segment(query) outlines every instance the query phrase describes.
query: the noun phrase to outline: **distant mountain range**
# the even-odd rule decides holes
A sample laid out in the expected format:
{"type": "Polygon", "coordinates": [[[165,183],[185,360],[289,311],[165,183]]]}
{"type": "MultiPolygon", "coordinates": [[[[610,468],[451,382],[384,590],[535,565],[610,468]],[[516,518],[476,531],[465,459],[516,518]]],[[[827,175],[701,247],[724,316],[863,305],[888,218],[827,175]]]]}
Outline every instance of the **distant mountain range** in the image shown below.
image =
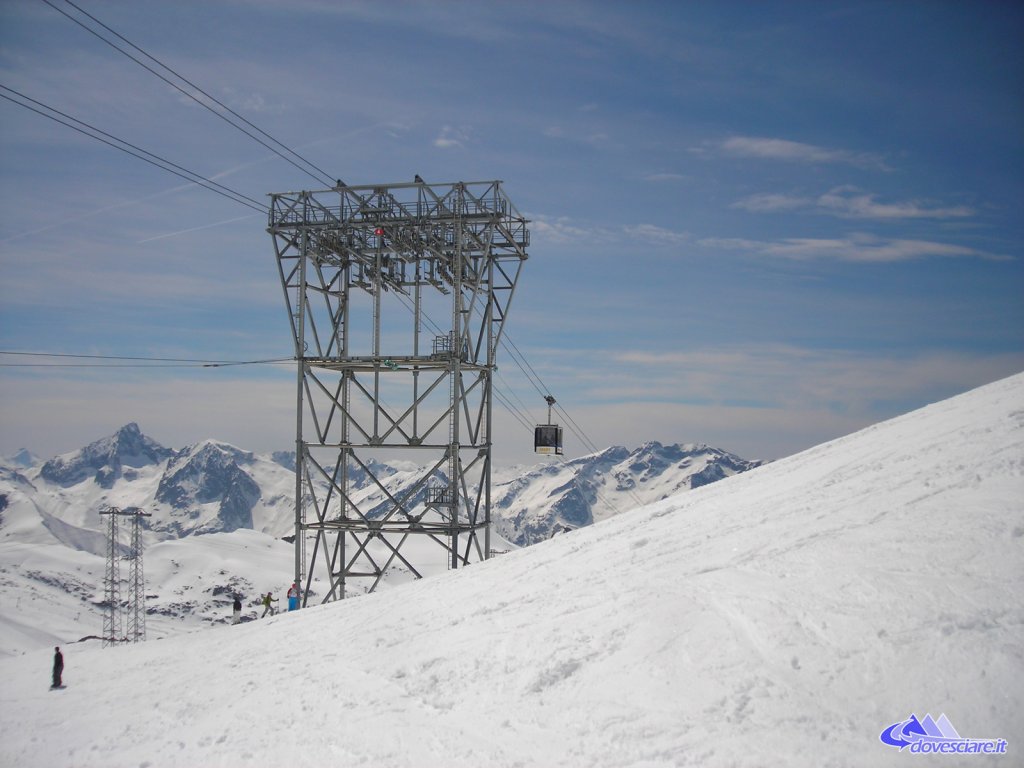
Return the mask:
{"type": "Polygon", "coordinates": [[[518,546],[526,546],[548,538],[558,533],[589,525],[627,510],[651,503],[759,466],[762,462],[746,460],[724,451],[700,444],[668,445],[649,441],[635,450],[616,446],[578,459],[537,466],[506,482],[497,484],[493,491],[494,505],[492,516],[496,532],[518,546]]]}
{"type": "MultiPolygon", "coordinates": [[[[252,595],[290,582],[289,544],[279,540],[294,533],[294,453],[257,454],[209,439],[179,450],[163,447],[132,423],[78,450],[42,461],[25,450],[0,462],[0,593],[8,598],[29,595],[65,605],[61,610],[88,614],[92,632],[99,632],[106,544],[105,527],[98,511],[106,506],[141,507],[151,514],[145,521],[150,615],[192,624],[224,620],[224,607],[232,591],[252,595]]],[[[492,482],[492,539],[498,549],[525,546],[752,468],[759,464],[704,445],[663,445],[653,441],[633,450],[618,446],[582,458],[496,472],[492,482]]],[[[422,479],[423,469],[402,462],[373,464],[373,470],[389,494],[397,498],[422,479]]],[[[355,472],[355,502],[372,517],[388,508],[387,494],[364,473],[355,472]]],[[[31,644],[38,633],[19,628],[11,640],[0,636],[0,652],[12,652],[31,644]]],[[[41,630],[45,644],[75,630],[41,630]]],[[[422,504],[424,499],[412,495],[410,505],[422,504]]]]}
{"type": "MultiPolygon", "coordinates": [[[[25,451],[0,463],[0,510],[21,499],[73,526],[101,532],[99,509],[105,505],[143,507],[153,515],[146,525],[155,540],[250,528],[278,538],[292,533],[294,522],[294,453],[255,454],[221,442],[205,440],[180,450],[168,449],[142,433],[138,425],[130,422],[112,435],[41,463],[25,451]]],[[[617,446],[585,457],[498,472],[494,478],[492,518],[497,532],[517,546],[527,546],[566,530],[582,527],[629,509],[751,469],[761,464],[701,444],[669,445],[651,441],[633,450],[617,446]]],[[[378,462],[372,467],[392,495],[399,497],[423,472],[402,462],[392,465],[378,462]]],[[[362,508],[370,509],[369,517],[386,506],[386,495],[363,473],[352,475],[362,508]]]]}

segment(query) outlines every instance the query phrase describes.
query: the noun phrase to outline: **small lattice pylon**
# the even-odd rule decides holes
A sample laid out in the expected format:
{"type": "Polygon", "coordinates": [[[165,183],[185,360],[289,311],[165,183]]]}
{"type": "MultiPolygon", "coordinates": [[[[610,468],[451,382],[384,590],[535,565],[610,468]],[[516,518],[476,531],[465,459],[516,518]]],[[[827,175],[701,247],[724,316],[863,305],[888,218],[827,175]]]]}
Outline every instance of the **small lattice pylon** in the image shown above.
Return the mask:
{"type": "Polygon", "coordinates": [[[142,555],[141,518],[151,516],[140,508],[133,507],[122,510],[111,506],[100,511],[100,515],[108,516],[107,537],[107,559],[104,586],[104,609],[103,648],[123,642],[138,642],[145,639],[145,585],[142,555]],[[122,516],[132,518],[131,543],[129,554],[128,598],[123,610],[127,617],[127,635],[123,632],[120,571],[121,547],[119,540],[119,520],[122,516]]]}

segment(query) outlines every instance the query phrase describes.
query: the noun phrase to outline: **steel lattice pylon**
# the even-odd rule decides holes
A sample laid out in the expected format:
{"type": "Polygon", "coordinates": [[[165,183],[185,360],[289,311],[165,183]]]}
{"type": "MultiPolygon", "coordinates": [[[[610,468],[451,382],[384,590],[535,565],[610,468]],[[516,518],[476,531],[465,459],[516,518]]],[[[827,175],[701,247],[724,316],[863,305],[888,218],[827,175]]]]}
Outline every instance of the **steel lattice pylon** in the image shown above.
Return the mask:
{"type": "Polygon", "coordinates": [[[146,640],[145,585],[143,559],[143,547],[140,521],[143,516],[150,516],[138,508],[129,508],[128,512],[132,515],[132,523],[129,570],[127,612],[127,625],[126,640],[130,642],[140,642],[146,640]]]}
{"type": "Polygon", "coordinates": [[[107,553],[104,584],[104,618],[102,642],[104,648],[117,643],[122,640],[120,593],[120,546],[118,542],[119,530],[119,511],[115,508],[108,508],[100,511],[100,515],[108,515],[107,524],[107,553]]]}
{"type": "Polygon", "coordinates": [[[489,557],[492,383],[497,348],[529,243],[528,223],[516,210],[497,181],[432,185],[417,183],[357,186],[271,195],[269,223],[294,340],[297,365],[295,579],[303,587],[301,603],[342,599],[352,579],[372,592],[390,570],[399,569],[421,578],[423,547],[409,542],[430,542],[432,551],[444,550],[448,568],[455,568],[489,557]],[[393,493],[379,469],[379,459],[407,456],[424,469],[393,493]],[[320,595],[310,594],[314,578],[327,586],[320,595]]]}
{"type": "Polygon", "coordinates": [[[104,586],[104,610],[103,647],[123,642],[139,642],[145,640],[145,585],[142,553],[141,518],[152,516],[137,506],[123,509],[110,506],[101,510],[99,514],[108,518],[107,533],[107,555],[104,586]],[[120,567],[122,547],[119,541],[119,521],[121,517],[131,517],[131,544],[127,553],[129,560],[128,598],[124,608],[127,619],[127,635],[122,632],[122,617],[120,567]]]}

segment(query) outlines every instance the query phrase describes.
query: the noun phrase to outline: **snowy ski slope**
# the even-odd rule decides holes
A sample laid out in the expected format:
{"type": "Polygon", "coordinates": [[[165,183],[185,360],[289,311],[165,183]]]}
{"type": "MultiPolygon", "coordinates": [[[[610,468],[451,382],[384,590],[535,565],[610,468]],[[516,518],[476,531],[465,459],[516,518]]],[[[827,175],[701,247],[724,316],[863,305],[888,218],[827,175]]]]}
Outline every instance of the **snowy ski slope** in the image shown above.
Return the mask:
{"type": "Polygon", "coordinates": [[[1024,749],[1024,470],[1024,375],[1018,375],[793,456],[483,564],[367,597],[261,621],[114,649],[64,647],[66,691],[48,691],[51,650],[0,660],[0,764],[15,766],[409,766],[793,766],[1014,765],[1024,749]],[[963,737],[1007,739],[1007,756],[921,758],[880,743],[882,729],[925,712],[945,715],[963,737]]]}

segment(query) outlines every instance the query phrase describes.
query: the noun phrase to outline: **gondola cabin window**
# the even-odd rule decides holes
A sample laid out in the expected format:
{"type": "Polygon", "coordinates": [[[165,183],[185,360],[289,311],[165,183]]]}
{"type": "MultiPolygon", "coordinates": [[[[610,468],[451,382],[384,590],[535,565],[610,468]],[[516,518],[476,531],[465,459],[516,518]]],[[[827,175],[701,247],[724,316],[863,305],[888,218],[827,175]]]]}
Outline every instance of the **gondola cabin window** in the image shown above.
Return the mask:
{"type": "Polygon", "coordinates": [[[563,451],[563,447],[562,428],[557,425],[548,424],[546,425],[536,425],[535,430],[535,453],[547,455],[562,455],[563,451]]]}

